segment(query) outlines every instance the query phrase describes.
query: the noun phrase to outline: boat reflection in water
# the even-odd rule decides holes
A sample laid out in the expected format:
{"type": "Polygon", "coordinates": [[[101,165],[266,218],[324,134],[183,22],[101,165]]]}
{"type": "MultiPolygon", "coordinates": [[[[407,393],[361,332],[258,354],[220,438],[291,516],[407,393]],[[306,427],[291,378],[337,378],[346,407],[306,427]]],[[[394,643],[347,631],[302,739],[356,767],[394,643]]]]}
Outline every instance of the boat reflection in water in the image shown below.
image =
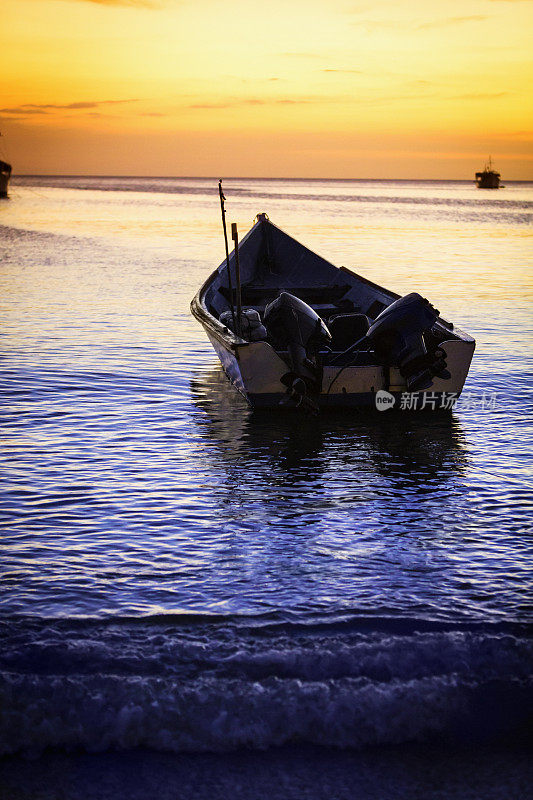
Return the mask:
{"type": "MultiPolygon", "coordinates": [[[[396,496],[398,503],[397,512],[413,501],[413,492],[420,498],[425,497],[437,516],[442,513],[443,495],[455,490],[469,458],[463,432],[456,415],[410,414],[386,412],[379,415],[361,412],[355,420],[352,412],[332,411],[318,418],[299,414],[281,415],[265,410],[253,412],[227,382],[221,368],[217,367],[191,379],[192,402],[204,413],[193,416],[204,438],[217,445],[214,455],[217,469],[224,467],[230,484],[238,485],[241,500],[260,498],[271,506],[276,504],[276,488],[289,490],[277,498],[293,497],[295,513],[301,507],[317,509],[321,501],[328,507],[370,503],[373,515],[385,499],[387,505],[396,496]]],[[[425,529],[440,522],[426,518],[421,525],[425,529]]],[[[214,452],[208,448],[203,453],[214,452]]]]}

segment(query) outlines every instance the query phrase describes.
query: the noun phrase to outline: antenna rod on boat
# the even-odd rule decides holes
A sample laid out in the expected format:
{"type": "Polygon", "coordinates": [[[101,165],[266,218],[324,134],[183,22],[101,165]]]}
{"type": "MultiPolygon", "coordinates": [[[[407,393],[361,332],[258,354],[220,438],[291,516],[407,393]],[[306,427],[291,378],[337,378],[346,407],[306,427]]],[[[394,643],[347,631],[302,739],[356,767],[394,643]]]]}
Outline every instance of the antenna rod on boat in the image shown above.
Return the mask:
{"type": "MultiPolygon", "coordinates": [[[[225,198],[222,188],[222,179],[219,179],[219,193],[221,208],[226,256],[226,264],[227,268],[230,297],[230,305],[234,330],[236,333],[236,321],[233,300],[233,292],[229,258],[229,254],[228,241],[225,216],[226,212],[224,204],[225,198]]],[[[240,323],[240,316],[239,321],[240,323]]]]}
{"type": "Polygon", "coordinates": [[[236,303],[237,309],[238,331],[238,335],[242,337],[241,318],[242,307],[241,300],[241,287],[240,274],[239,251],[237,224],[232,222],[232,238],[234,242],[235,267],[236,273],[236,303]]]}

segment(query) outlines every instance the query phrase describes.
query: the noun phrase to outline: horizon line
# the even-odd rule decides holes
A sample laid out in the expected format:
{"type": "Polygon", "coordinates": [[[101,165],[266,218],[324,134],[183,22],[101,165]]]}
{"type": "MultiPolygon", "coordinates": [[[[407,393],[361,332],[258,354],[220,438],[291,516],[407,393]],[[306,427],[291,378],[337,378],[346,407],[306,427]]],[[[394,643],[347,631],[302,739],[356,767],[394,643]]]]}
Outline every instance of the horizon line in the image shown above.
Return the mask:
{"type": "MultiPolygon", "coordinates": [[[[274,177],[235,175],[222,176],[222,180],[278,181],[312,181],[317,182],[322,181],[339,182],[362,181],[402,181],[433,182],[437,181],[475,183],[475,178],[449,178],[387,177],[349,177],[345,178],[333,177],[310,177],[280,176],[274,177]]],[[[210,175],[149,175],[101,173],[97,174],[83,173],[12,173],[11,180],[18,177],[24,178],[121,178],[183,180],[211,180],[216,181],[221,180],[220,176],[210,175]]],[[[533,178],[514,178],[505,180],[510,183],[533,183],[533,178]]]]}

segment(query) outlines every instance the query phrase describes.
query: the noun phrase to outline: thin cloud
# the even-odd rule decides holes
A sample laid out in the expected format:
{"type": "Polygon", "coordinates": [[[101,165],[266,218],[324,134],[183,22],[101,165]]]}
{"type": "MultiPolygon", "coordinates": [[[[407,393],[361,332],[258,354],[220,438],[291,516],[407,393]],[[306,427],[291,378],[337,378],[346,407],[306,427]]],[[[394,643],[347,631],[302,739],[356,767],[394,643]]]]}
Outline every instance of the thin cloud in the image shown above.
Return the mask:
{"type": "Polygon", "coordinates": [[[201,104],[192,104],[186,107],[193,109],[200,110],[209,109],[223,109],[231,107],[237,104],[234,103],[205,103],[201,104]]]}
{"type": "Polygon", "coordinates": [[[317,102],[317,100],[309,99],[305,99],[280,99],[272,101],[274,104],[289,105],[296,105],[307,104],[317,102]]]}
{"type": "Polygon", "coordinates": [[[138,102],[138,99],[127,99],[125,100],[87,101],[81,101],[64,104],[55,104],[51,103],[41,104],[28,103],[15,107],[9,107],[0,109],[0,113],[9,114],[46,114],[51,111],[62,110],[85,110],[96,109],[101,106],[110,105],[114,105],[138,102]]]}
{"type": "Polygon", "coordinates": [[[358,69],[340,69],[326,68],[321,70],[321,72],[328,73],[353,74],[363,74],[363,71],[358,69]]]}
{"type": "Polygon", "coordinates": [[[43,109],[37,108],[15,107],[9,107],[5,108],[0,108],[0,113],[12,115],[13,114],[19,115],[21,114],[25,115],[28,114],[46,114],[47,112],[43,109]]]}
{"type": "Polygon", "coordinates": [[[189,104],[186,108],[197,110],[215,110],[232,108],[246,106],[285,105],[296,105],[312,103],[317,101],[310,98],[293,98],[267,99],[248,98],[240,99],[235,98],[225,101],[209,103],[210,102],[189,104]]]}
{"type": "Polygon", "coordinates": [[[313,59],[318,58],[322,58],[321,54],[316,53],[302,52],[285,52],[280,54],[285,57],[305,58],[309,58],[313,59]]]}
{"type": "Polygon", "coordinates": [[[470,15],[472,16],[451,17],[446,19],[425,23],[418,26],[418,30],[424,30],[441,28],[471,22],[478,22],[483,21],[489,18],[487,15],[470,15]]]}
{"type": "Polygon", "coordinates": [[[511,92],[502,91],[504,92],[490,93],[470,93],[458,95],[455,96],[454,99],[474,100],[491,100],[506,97],[512,96],[514,94],[511,92]]]}
{"type": "Polygon", "coordinates": [[[397,30],[402,27],[403,23],[397,20],[354,20],[351,24],[356,27],[362,27],[369,31],[384,29],[393,29],[397,30]]]}
{"type": "Polygon", "coordinates": [[[399,92],[391,95],[369,95],[365,97],[358,98],[357,102],[359,106],[373,107],[388,106],[400,103],[401,104],[425,102],[430,99],[439,96],[435,93],[427,93],[422,96],[418,93],[406,92],[402,94],[399,92]]]}
{"type": "Polygon", "coordinates": [[[221,102],[207,103],[197,103],[189,105],[188,108],[195,109],[222,109],[240,106],[253,106],[264,105],[269,101],[253,98],[247,98],[249,99],[231,100],[221,102]]]}
{"type": "Polygon", "coordinates": [[[103,6],[121,6],[143,8],[161,8],[161,3],[156,0],[76,0],[79,2],[86,2],[103,6]]]}

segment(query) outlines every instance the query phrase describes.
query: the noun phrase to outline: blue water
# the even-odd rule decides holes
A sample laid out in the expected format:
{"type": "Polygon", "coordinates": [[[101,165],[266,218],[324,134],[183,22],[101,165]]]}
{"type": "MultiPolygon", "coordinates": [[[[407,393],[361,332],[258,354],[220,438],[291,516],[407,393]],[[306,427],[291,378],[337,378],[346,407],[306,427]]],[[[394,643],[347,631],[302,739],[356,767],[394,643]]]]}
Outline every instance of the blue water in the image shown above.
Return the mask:
{"type": "Polygon", "coordinates": [[[0,210],[3,466],[0,606],[2,611],[0,751],[5,754],[136,749],[177,753],[234,752],[296,743],[357,748],[422,742],[454,744],[522,741],[532,707],[531,365],[531,232],[533,184],[511,184],[497,192],[484,192],[462,182],[226,181],[229,219],[238,221],[242,237],[258,211],[339,266],[343,264],[399,293],[421,291],[453,322],[476,338],[477,348],[464,395],[451,417],[380,414],[378,419],[335,413],[313,419],[253,414],[225,380],[204,333],[187,311],[191,296],[223,257],[216,182],[205,179],[79,178],[18,178],[0,210]]]}

